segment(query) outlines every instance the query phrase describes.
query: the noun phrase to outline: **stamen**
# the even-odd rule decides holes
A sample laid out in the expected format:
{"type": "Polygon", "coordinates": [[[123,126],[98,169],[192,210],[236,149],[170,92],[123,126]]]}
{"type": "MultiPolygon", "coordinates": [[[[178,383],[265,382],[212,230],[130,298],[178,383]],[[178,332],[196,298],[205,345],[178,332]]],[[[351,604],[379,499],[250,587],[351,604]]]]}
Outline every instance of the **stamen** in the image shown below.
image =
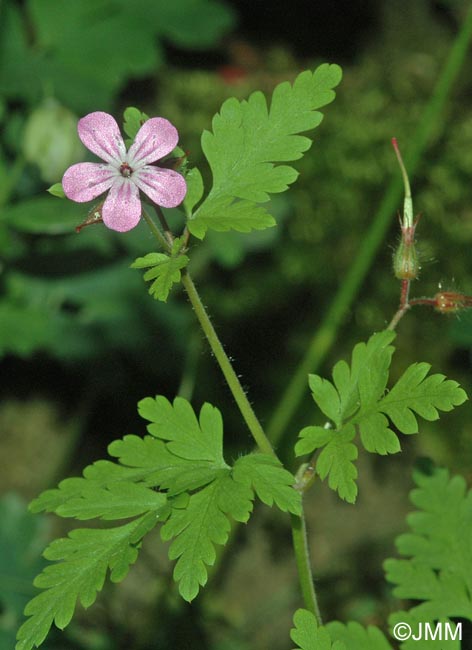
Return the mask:
{"type": "Polygon", "coordinates": [[[133,172],[133,170],[132,169],[128,163],[122,163],[119,170],[122,176],[126,178],[130,178],[133,172]]]}

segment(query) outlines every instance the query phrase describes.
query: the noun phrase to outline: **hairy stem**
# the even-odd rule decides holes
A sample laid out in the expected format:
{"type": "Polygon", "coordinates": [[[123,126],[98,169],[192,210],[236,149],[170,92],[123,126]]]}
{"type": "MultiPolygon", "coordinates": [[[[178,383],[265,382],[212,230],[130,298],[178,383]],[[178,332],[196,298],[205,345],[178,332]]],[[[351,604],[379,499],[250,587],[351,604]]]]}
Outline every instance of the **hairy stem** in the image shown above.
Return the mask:
{"type": "Polygon", "coordinates": [[[410,308],[409,296],[410,284],[410,280],[404,279],[401,283],[401,289],[400,304],[398,309],[394,316],[389,324],[386,329],[393,330],[397,327],[396,326],[400,320],[410,308]]]}
{"type": "Polygon", "coordinates": [[[305,607],[315,615],[318,625],[322,626],[322,620],[314,585],[309,554],[308,540],[304,513],[302,509],[302,514],[299,516],[291,514],[292,536],[300,584],[305,607]]]}
{"type": "MultiPolygon", "coordinates": [[[[390,224],[391,217],[400,199],[402,186],[400,179],[395,178],[391,183],[378,210],[372,224],[346,277],[306,350],[305,354],[287,387],[274,412],[267,428],[268,435],[273,444],[277,444],[287,429],[288,424],[297,410],[306,392],[306,378],[308,373],[317,371],[336,339],[339,330],[350,307],[354,301],[363,282],[372,265],[374,258],[390,224]]],[[[461,30],[452,46],[432,95],[421,117],[418,121],[419,125],[404,163],[413,175],[423,154],[431,134],[436,127],[438,120],[465,59],[472,36],[472,6],[463,22],[461,30]]]]}
{"type": "MultiPolygon", "coordinates": [[[[219,339],[188,271],[184,270],[182,274],[182,282],[199,322],[243,417],[260,450],[265,453],[276,455],[247,397],[245,392],[219,339]]],[[[303,511],[301,516],[291,516],[291,522],[294,550],[302,593],[306,608],[315,614],[321,626],[321,617],[315,591],[308,550],[308,543],[304,516],[303,511]]],[[[144,209],[143,215],[153,234],[164,249],[168,251],[171,245],[168,237],[164,237],[152,218],[144,209]]],[[[214,571],[221,565],[221,561],[230,544],[237,526],[234,526],[228,543],[218,555],[214,571]]],[[[170,232],[164,218],[161,224],[166,231],[170,232]]]]}
{"type": "Polygon", "coordinates": [[[230,389],[232,394],[247,425],[260,450],[264,453],[275,455],[275,453],[270,442],[265,434],[227,355],[219,339],[193,282],[188,272],[184,271],[182,274],[182,282],[199,322],[230,389]]]}
{"type": "Polygon", "coordinates": [[[168,241],[161,232],[152,218],[148,213],[144,207],[142,207],[142,215],[150,229],[152,233],[159,243],[164,250],[169,251],[171,247],[168,241]]]}

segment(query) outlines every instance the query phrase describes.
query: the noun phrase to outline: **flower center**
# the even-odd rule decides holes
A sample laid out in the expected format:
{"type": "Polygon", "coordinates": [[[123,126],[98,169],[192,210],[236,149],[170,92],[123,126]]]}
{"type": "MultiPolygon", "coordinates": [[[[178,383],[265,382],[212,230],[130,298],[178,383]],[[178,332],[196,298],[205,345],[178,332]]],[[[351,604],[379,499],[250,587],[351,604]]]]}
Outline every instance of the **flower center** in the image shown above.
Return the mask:
{"type": "Polygon", "coordinates": [[[126,178],[130,178],[133,172],[133,171],[129,164],[125,162],[126,163],[122,163],[119,169],[120,172],[122,176],[126,178]]]}

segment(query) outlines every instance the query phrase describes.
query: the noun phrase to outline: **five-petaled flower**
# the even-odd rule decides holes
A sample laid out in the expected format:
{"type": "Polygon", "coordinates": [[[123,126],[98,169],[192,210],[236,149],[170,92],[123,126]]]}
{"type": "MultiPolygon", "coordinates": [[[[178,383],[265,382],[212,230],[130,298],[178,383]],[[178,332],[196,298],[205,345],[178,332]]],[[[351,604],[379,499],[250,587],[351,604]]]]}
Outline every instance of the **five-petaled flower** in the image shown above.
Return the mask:
{"type": "Polygon", "coordinates": [[[68,198],[76,202],[85,202],[93,200],[104,192],[109,191],[102,208],[102,220],[108,228],[121,232],[128,231],[137,225],[141,216],[140,190],[159,206],[170,208],[175,207],[183,201],[186,193],[186,182],[182,175],[172,169],[162,168],[151,164],[161,159],[174,149],[178,141],[178,131],[168,120],[158,117],[147,120],[139,130],[128,152],[115,119],[109,114],[102,112],[94,112],[80,119],[78,125],[78,133],[81,140],[87,148],[101,158],[106,163],[79,163],[72,166],[65,172],[62,183],[65,194],[68,198]]]}

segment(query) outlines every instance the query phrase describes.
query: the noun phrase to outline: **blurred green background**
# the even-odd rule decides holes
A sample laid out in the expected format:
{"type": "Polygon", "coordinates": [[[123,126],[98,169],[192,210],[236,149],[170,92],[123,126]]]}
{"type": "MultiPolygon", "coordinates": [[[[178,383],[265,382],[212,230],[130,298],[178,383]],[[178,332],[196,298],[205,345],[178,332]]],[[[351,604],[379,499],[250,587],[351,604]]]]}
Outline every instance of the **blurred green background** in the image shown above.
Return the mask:
{"type": "MultiPolygon", "coordinates": [[[[126,434],[146,432],[136,413],[136,402],[147,395],[186,396],[197,409],[206,400],[223,410],[229,461],[252,443],[182,292],[176,289],[166,306],[149,297],[140,273],[128,267],[133,260],[155,248],[144,222],[125,236],[95,225],[76,235],[74,228],[85,219],[87,206],[61,201],[44,192],[72,163],[87,158],[75,132],[78,117],[100,109],[120,117],[128,104],[174,122],[190,161],[210,180],[200,148],[200,135],[227,96],[247,97],[256,88],[269,93],[277,83],[328,60],[344,68],[344,79],[315,136],[314,146],[296,166],[301,176],[291,190],[272,201],[278,228],[250,234],[209,233],[203,243],[192,242],[190,267],[209,311],[262,422],[266,424],[357,255],[392,179],[400,176],[389,140],[394,134],[407,155],[443,65],[465,20],[468,3],[459,0],[293,1],[289,4],[259,0],[73,0],[2,0],[0,8],[0,495],[0,650],[10,650],[25,602],[33,595],[32,580],[41,567],[40,553],[52,536],[65,534],[70,522],[27,514],[27,500],[106,454],[107,443],[126,434]]],[[[51,632],[44,650],[236,650],[288,648],[292,612],[301,604],[286,517],[261,507],[242,531],[201,597],[190,606],[178,600],[164,546],[155,534],[146,540],[138,563],[122,585],[107,585],[95,605],[86,612],[81,608],[65,633],[51,632]]],[[[381,562],[394,552],[393,537],[403,529],[412,464],[422,454],[471,478],[472,431],[469,405],[435,423],[423,423],[421,435],[405,439],[400,457],[359,459],[360,495],[356,507],[342,503],[321,483],[306,499],[313,560],[324,617],[384,625],[389,611],[398,607],[384,582],[381,562]]],[[[412,289],[413,296],[433,296],[439,286],[471,294],[472,170],[471,58],[468,54],[412,181],[414,206],[422,215],[417,231],[423,273],[412,289]]],[[[398,328],[393,374],[399,375],[411,361],[424,361],[471,389],[472,319],[468,313],[448,318],[419,307],[406,316],[398,328]]],[[[335,360],[348,357],[354,343],[385,327],[396,310],[400,289],[391,272],[391,253],[398,239],[398,221],[393,212],[388,234],[319,372],[328,373],[335,360]]],[[[291,449],[299,427],[321,422],[307,391],[278,446],[290,467],[295,467],[291,449]]],[[[170,223],[180,223],[177,211],[167,211],[170,223]]]]}

